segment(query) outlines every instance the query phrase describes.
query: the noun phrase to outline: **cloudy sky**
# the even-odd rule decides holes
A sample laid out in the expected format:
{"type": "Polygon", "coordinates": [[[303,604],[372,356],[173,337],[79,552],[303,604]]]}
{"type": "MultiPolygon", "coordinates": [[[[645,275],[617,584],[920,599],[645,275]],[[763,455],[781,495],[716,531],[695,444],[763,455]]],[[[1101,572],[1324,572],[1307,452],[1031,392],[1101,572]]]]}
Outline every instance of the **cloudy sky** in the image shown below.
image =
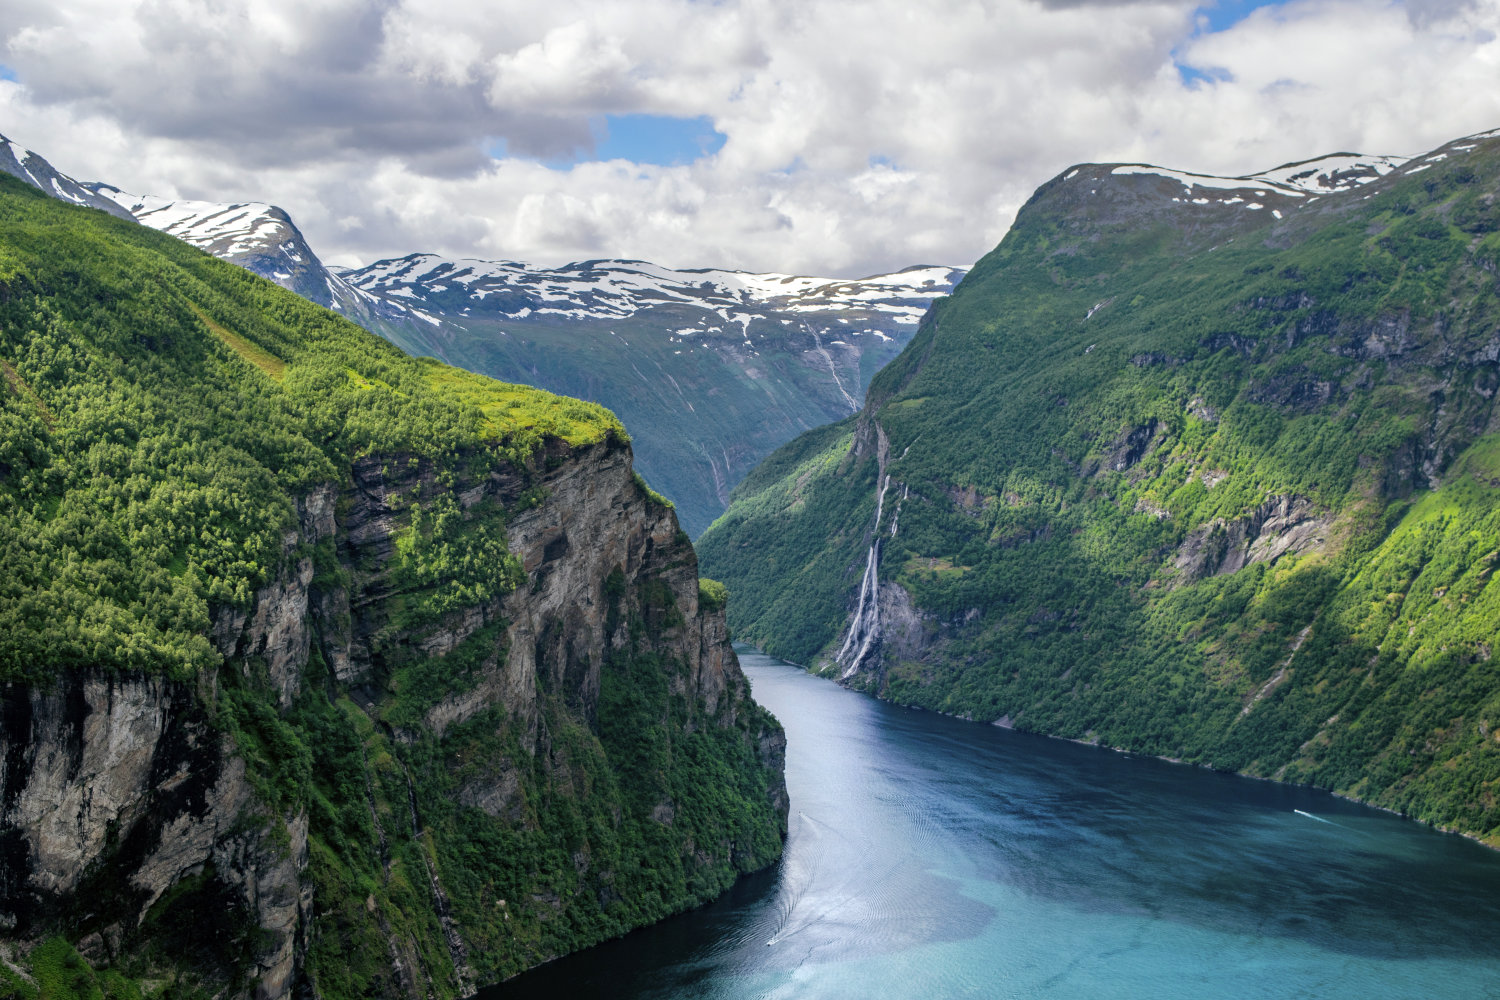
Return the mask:
{"type": "Polygon", "coordinates": [[[325,259],[352,264],[419,250],[550,264],[599,256],[639,257],[674,266],[720,266],[853,276],[924,263],[967,264],[994,245],[1035,186],[1078,161],[1146,161],[1204,172],[1242,174],[1327,152],[1413,153],[1500,123],[1500,0],[1224,0],[1201,7],[1192,0],[239,0],[6,0],[0,11],[0,132],[44,155],[64,172],[142,193],[219,200],[266,200],[287,208],[325,259]]]}

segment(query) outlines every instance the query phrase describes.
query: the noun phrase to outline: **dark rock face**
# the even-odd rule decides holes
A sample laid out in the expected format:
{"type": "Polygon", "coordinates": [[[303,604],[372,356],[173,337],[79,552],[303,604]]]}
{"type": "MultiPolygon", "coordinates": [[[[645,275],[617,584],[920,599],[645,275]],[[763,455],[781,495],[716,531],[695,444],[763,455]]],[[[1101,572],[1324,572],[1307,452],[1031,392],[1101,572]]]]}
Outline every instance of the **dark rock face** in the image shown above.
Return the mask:
{"type": "Polygon", "coordinates": [[[82,951],[97,959],[113,954],[163,895],[182,880],[208,872],[241,917],[266,931],[264,944],[253,957],[256,998],[282,996],[290,987],[312,898],[298,877],[307,860],[307,816],[299,812],[270,825],[230,741],[215,727],[193,685],[162,679],[73,673],[49,690],[8,688],[5,700],[5,727],[0,737],[4,760],[4,845],[0,865],[0,921],[7,933],[25,939],[45,929],[58,912],[79,912],[82,951]]]}
{"type": "MultiPolygon", "coordinates": [[[[500,465],[445,484],[427,459],[367,457],[356,462],[346,487],[318,486],[297,500],[298,528],[287,534],[282,571],[243,608],[218,608],[211,637],[226,662],[218,675],[186,680],[82,672],[64,675],[52,688],[5,687],[0,699],[0,934],[26,941],[50,934],[62,918],[87,957],[105,960],[127,945],[160,899],[192,880],[233,911],[225,917],[258,929],[239,995],[268,1000],[289,995],[300,977],[317,908],[308,875],[309,815],[301,805],[283,813],[265,803],[236,744],[215,715],[220,683],[257,684],[283,713],[305,689],[309,658],[328,664],[328,683],[373,712],[396,657],[440,658],[488,628],[494,636],[470,684],[439,697],[415,726],[391,732],[397,742],[441,738],[444,731],[495,709],[521,737],[524,756],[549,753],[548,698],[557,698],[573,716],[593,721],[599,710],[601,669],[611,653],[631,641],[682,666],[671,681],[689,707],[688,726],[737,730],[765,771],[769,802],[785,832],[784,735],[774,722],[742,723],[753,706],[720,609],[699,609],[696,558],[671,509],[651,499],[632,474],[629,447],[612,443],[572,450],[554,441],[532,471],[500,465]],[[462,509],[493,510],[525,578],[512,592],[404,625],[405,586],[391,568],[399,533],[410,524],[413,508],[453,497],[462,509]],[[633,639],[615,607],[645,589],[676,611],[633,639]],[[335,553],[338,567],[317,566],[313,552],[335,553]]],[[[521,820],[523,761],[494,760],[460,788],[456,799],[495,818],[521,820]]],[[[466,957],[465,927],[449,906],[439,872],[428,866],[432,894],[460,994],[480,985],[466,957]]],[[[416,945],[392,936],[389,995],[419,997],[433,992],[416,945]]],[[[710,861],[717,845],[699,844],[710,861]]]]}

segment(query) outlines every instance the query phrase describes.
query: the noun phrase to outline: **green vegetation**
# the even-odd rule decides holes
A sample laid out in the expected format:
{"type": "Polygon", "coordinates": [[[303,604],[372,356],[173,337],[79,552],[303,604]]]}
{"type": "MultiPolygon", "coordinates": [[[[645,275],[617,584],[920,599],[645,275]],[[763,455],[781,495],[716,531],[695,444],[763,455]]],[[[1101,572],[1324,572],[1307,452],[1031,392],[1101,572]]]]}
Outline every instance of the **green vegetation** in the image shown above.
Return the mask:
{"type": "Polygon", "coordinates": [[[1306,206],[1279,222],[1262,213],[1141,200],[1090,198],[1092,189],[1154,182],[1115,178],[1044,185],[1004,240],[930,316],[909,347],[871,383],[870,404],[858,419],[811,433],[780,450],[740,486],[727,513],[699,540],[704,569],[733,589],[735,634],[799,663],[828,664],[851,612],[874,528],[878,428],[889,440],[880,577],[908,593],[921,622],[887,638],[879,667],[855,678],[889,698],[954,714],[1330,788],[1500,844],[1500,633],[1500,597],[1488,584],[1500,542],[1500,435],[1493,434],[1500,222],[1491,194],[1500,180],[1500,143],[1489,141],[1420,172],[1306,206]]]}
{"type": "MultiPolygon", "coordinates": [[[[187,676],[218,665],[208,638],[210,606],[245,606],[254,590],[278,572],[285,557],[280,540],[294,518],[291,496],[319,482],[341,482],[351,462],[363,455],[422,455],[450,470],[503,459],[525,464],[550,436],[575,446],[625,437],[619,421],[601,407],[415,360],[350,323],[172,238],[98,213],[75,211],[7,177],[0,180],[0,514],[0,679],[39,680],[59,669],[84,665],[187,676]]],[[[413,571],[441,575],[453,562],[491,560],[503,539],[459,535],[413,571]]],[[[472,572],[451,583],[455,597],[514,586],[514,573],[479,581],[472,572]]]]}
{"type": "Polygon", "coordinates": [[[729,596],[727,587],[719,581],[701,577],[698,582],[700,608],[709,612],[722,610],[727,606],[729,596]]]}
{"type": "MultiPolygon", "coordinates": [[[[329,999],[420,995],[447,998],[706,900],[779,854],[783,827],[757,747],[777,723],[736,687],[717,708],[690,697],[689,666],[675,653],[687,622],[663,580],[610,578],[606,662],[537,663],[535,704],[489,691],[479,705],[453,711],[452,701],[486,683],[508,682],[505,597],[536,583],[506,545],[509,519],[546,500],[542,477],[591,448],[624,448],[623,427],[603,408],[413,359],[341,318],[166,235],[52,200],[0,176],[0,681],[44,690],[77,672],[165,676],[211,737],[179,750],[217,776],[217,736],[242,761],[256,800],[219,834],[285,856],[304,822],[314,909],[308,953],[292,988],[329,999]],[[305,584],[312,646],[282,704],[270,655],[233,653],[233,623],[225,653],[208,638],[253,609],[258,589],[305,584]],[[347,687],[324,657],[342,641],[366,659],[357,683],[347,687]],[[378,539],[353,540],[341,529],[358,503],[374,508],[378,539]],[[316,497],[336,524],[332,535],[306,527],[316,497]]],[[[170,885],[150,907],[126,882],[146,844],[150,816],[123,830],[110,823],[104,852],[77,893],[22,912],[16,937],[44,943],[0,968],[0,995],[25,1000],[130,1000],[248,995],[269,941],[244,899],[245,873],[205,866],[170,885]]],[[[693,560],[682,533],[659,553],[670,570],[693,560]]],[[[632,504],[671,506],[640,483],[632,504]]],[[[706,580],[707,605],[723,608],[725,589],[706,580]]],[[[206,809],[196,788],[186,809],[206,809]]],[[[5,887],[25,904],[25,884],[5,887]]]]}
{"type": "MultiPolygon", "coordinates": [[[[170,957],[180,967],[165,979],[146,975],[149,966],[136,959],[125,963],[125,971],[105,963],[91,964],[63,937],[53,937],[14,957],[13,965],[0,961],[0,997],[9,1000],[208,1000],[215,995],[198,973],[195,963],[223,941],[215,928],[223,924],[220,913],[197,912],[181,907],[176,912],[180,920],[205,919],[193,927],[179,926],[166,929],[179,935],[170,938],[160,935],[163,929],[154,922],[147,928],[166,947],[182,947],[170,957]]],[[[201,886],[205,880],[199,875],[185,880],[190,890],[201,886]]]]}

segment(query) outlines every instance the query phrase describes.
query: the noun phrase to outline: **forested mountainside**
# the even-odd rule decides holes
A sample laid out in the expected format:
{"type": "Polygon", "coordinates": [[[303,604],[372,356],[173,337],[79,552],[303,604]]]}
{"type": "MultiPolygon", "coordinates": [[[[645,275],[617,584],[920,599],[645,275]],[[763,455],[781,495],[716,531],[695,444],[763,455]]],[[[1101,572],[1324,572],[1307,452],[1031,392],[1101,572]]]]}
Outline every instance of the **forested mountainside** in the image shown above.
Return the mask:
{"type": "Polygon", "coordinates": [[[326,310],[151,228],[49,199],[10,177],[0,177],[0,785],[0,995],[24,997],[175,996],[455,997],[567,951],[704,901],[778,855],[787,820],[780,725],[752,701],[725,632],[723,587],[698,579],[695,553],[669,506],[632,472],[629,439],[604,408],[415,359],[326,310]]]}
{"type": "Polygon", "coordinates": [[[219,203],[130,194],[103,182],[79,182],[56,170],[45,158],[0,136],[0,169],[61,200],[97,207],[178,237],[341,313],[413,354],[433,356],[469,370],[603,403],[619,415],[633,434],[638,471],[674,501],[683,527],[695,536],[725,509],[730,490],[761,458],[799,433],[856,412],[872,375],[900,352],[932,299],[952,289],[963,269],[925,266],[855,280],[704,268],[678,270],[634,260],[594,260],[550,268],[509,261],[451,259],[421,252],[352,270],[325,266],[285,210],[265,203],[219,203]]]}
{"type": "Polygon", "coordinates": [[[1004,239],[927,318],[902,355],[875,378],[861,414],[791,442],[751,473],[699,546],[706,570],[729,585],[736,634],[894,700],[984,721],[1332,789],[1500,844],[1500,591],[1490,580],[1500,556],[1500,297],[1500,131],[1458,140],[1417,159],[1330,157],[1248,178],[1209,178],[1140,165],[1078,165],[1039,188],[1004,239]]]}

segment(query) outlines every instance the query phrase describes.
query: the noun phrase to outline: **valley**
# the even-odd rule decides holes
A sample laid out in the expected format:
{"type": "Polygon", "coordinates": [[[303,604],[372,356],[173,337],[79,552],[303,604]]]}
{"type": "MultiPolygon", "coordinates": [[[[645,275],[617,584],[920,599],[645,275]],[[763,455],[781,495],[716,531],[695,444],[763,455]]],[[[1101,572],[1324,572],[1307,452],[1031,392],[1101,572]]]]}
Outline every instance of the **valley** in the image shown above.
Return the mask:
{"type": "MultiPolygon", "coordinates": [[[[1459,995],[1493,974],[1485,953],[1443,950],[1453,912],[1419,892],[1389,912],[1338,903],[1347,935],[1308,939],[1327,892],[1376,896],[1387,874],[1359,849],[1307,840],[1321,821],[1410,859],[1410,878],[1489,885],[1482,855],[1324,796],[1328,791],[1500,847],[1500,675],[1496,675],[1500,348],[1500,131],[1407,157],[1336,154],[1235,178],[1140,164],[1077,164],[1038,188],[1000,244],[971,269],[926,266],[852,280],[592,259],[556,268],[419,253],[354,269],[325,266],[286,213],[269,205],[165,200],[73,180],[7,140],[1,153],[0,256],[0,678],[5,681],[0,747],[0,990],[14,999],[175,997],[459,997],[738,890],[709,912],[717,944],[663,924],[664,955],[631,956],[632,990],[693,992],[709,974],[731,995],[794,982],[835,995],[849,977],[960,991],[980,967],[1038,997],[1073,988],[1156,996],[1165,976],[1216,974],[1157,935],[1168,925],[1252,970],[1272,956],[1312,983],[1338,968],[1351,996],[1399,979],[1459,995]],[[1203,855],[1188,887],[1173,882],[1211,799],[1239,842],[1305,866],[1271,906],[1224,857],[1203,855]],[[754,654],[755,676],[802,729],[800,751],[751,693],[730,633],[860,693],[1013,732],[924,724],[754,654]],[[1404,957],[1434,965],[1419,974],[1346,958],[1415,910],[1425,916],[1404,957]],[[1098,860],[1017,880],[1017,864],[1057,842],[1110,841],[1098,860]],[[1023,910],[1054,939],[1093,934],[1058,973],[1056,951],[998,916],[1023,910]],[[938,838],[922,824],[946,810],[986,830],[989,848],[938,838]],[[1196,765],[1204,771],[1114,769],[1108,749],[1196,765]],[[1013,778],[1027,757],[1057,758],[1061,776],[1013,778]],[[880,814],[900,835],[881,843],[856,833],[880,814]],[[1336,850],[1342,889],[1318,881],[1326,849],[1336,850]],[[1120,927],[1091,916],[1139,906],[1152,910],[1120,927]],[[1085,805],[1135,781],[1105,817],[1085,805]],[[855,746],[830,786],[816,772],[855,746]],[[1142,963],[1122,977],[1104,954],[1142,963]]],[[[624,988],[612,961],[632,938],[515,981],[515,989],[624,988]]],[[[1493,935],[1495,915],[1473,901],[1477,933],[1493,935]]]]}

